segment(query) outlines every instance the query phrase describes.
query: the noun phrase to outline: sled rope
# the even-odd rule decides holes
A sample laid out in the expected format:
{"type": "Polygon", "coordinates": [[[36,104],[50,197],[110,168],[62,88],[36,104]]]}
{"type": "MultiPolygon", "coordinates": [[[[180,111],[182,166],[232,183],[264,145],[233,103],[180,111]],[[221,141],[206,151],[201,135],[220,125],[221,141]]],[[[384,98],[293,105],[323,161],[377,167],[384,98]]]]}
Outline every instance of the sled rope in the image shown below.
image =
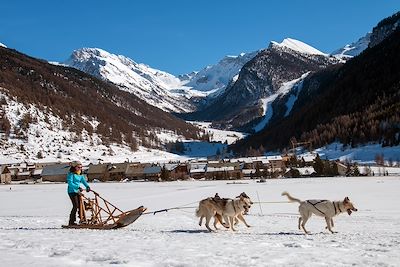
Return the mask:
{"type": "Polygon", "coordinates": [[[155,215],[157,213],[164,212],[168,212],[169,210],[173,210],[190,209],[197,208],[196,206],[192,206],[188,207],[186,206],[196,203],[198,203],[198,201],[194,202],[193,202],[176,207],[169,208],[157,210],[155,211],[146,212],[141,215],[144,215],[151,214],[155,215]]]}
{"type": "Polygon", "coordinates": [[[260,201],[258,202],[254,202],[252,203],[263,204],[270,204],[285,203],[292,203],[288,201],[264,201],[260,202],[260,201]]]}
{"type": "MultiPolygon", "coordinates": [[[[175,207],[163,209],[152,211],[150,211],[142,213],[142,215],[146,215],[151,214],[155,215],[155,214],[163,212],[167,212],[171,210],[180,210],[197,208],[197,206],[187,206],[193,204],[198,203],[198,201],[194,202],[192,202],[187,204],[175,207]]],[[[259,201],[257,202],[252,202],[255,204],[268,204],[285,203],[292,203],[288,201],[259,201]]]]}

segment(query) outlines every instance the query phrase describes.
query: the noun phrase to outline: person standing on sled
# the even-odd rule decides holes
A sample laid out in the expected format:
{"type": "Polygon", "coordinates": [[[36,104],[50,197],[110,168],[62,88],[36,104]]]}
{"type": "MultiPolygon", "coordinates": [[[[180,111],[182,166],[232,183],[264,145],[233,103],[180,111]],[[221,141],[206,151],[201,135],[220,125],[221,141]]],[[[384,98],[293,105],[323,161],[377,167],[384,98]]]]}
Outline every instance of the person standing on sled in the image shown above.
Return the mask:
{"type": "Polygon", "coordinates": [[[73,206],[69,217],[69,225],[77,225],[75,222],[76,218],[76,214],[80,206],[80,199],[79,192],[83,190],[80,187],[81,183],[86,187],[86,191],[89,192],[90,188],[85,178],[81,173],[82,169],[82,165],[80,161],[74,161],[70,163],[70,169],[67,175],[67,180],[68,188],[67,190],[73,206]]]}

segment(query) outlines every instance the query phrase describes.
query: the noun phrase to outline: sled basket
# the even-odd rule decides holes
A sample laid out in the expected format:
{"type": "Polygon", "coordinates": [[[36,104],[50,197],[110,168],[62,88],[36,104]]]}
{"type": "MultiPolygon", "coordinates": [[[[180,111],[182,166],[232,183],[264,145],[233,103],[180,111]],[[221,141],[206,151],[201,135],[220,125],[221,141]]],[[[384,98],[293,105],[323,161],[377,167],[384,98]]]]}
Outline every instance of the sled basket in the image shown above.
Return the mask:
{"type": "Polygon", "coordinates": [[[137,208],[129,211],[124,212],[108,201],[103,198],[95,191],[90,191],[94,194],[94,198],[90,198],[86,196],[82,193],[79,194],[80,200],[79,213],[80,223],[77,225],[62,225],[63,228],[83,229],[116,229],[128,226],[137,220],[147,209],[142,206],[137,208]]]}

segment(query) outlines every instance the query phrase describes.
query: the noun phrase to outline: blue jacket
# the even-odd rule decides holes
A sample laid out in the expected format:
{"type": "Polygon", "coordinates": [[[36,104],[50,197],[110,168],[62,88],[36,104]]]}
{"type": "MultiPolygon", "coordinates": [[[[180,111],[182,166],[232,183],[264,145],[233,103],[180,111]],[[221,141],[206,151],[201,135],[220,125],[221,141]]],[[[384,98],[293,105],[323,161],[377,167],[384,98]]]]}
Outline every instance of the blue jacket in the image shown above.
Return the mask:
{"type": "Polygon", "coordinates": [[[80,185],[81,183],[87,188],[85,189],[89,188],[89,187],[88,183],[87,183],[84,175],[78,174],[71,172],[70,171],[67,175],[68,193],[78,193],[79,191],[80,185]]]}

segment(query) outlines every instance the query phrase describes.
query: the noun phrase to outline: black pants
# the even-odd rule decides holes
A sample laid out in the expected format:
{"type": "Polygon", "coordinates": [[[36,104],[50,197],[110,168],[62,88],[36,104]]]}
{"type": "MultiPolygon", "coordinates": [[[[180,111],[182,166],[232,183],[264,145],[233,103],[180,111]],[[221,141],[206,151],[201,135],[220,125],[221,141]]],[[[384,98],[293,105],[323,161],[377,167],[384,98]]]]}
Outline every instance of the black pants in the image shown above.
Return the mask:
{"type": "Polygon", "coordinates": [[[69,220],[69,224],[74,224],[76,219],[76,214],[79,209],[80,205],[80,197],[78,193],[68,193],[69,196],[71,200],[73,206],[70,215],[69,220]]]}

